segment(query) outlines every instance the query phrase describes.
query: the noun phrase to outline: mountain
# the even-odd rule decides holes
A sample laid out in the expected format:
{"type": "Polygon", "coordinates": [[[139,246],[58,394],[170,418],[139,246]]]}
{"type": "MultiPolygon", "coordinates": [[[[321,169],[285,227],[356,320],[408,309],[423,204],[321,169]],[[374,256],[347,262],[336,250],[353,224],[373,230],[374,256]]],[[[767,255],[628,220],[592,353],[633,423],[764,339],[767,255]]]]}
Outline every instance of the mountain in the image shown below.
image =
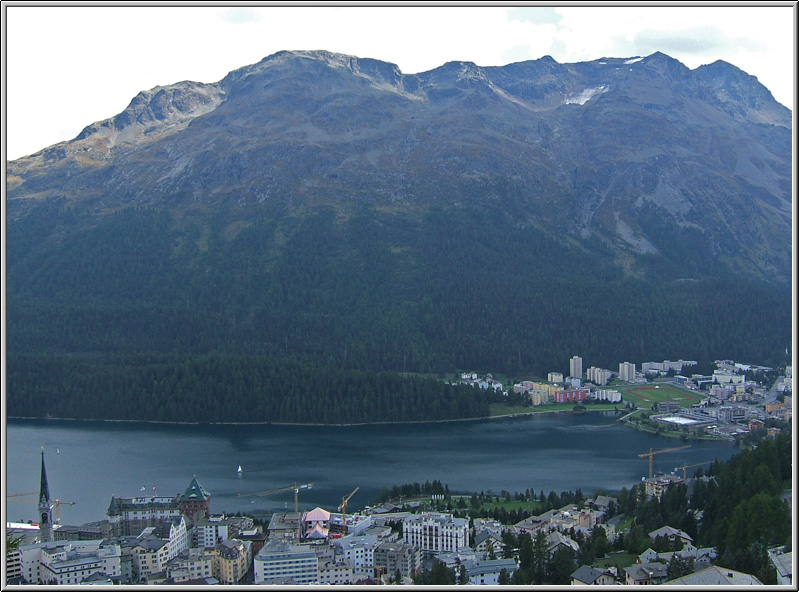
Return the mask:
{"type": "Polygon", "coordinates": [[[576,352],[607,368],[627,359],[742,357],[777,363],[790,338],[792,116],[755,78],[722,61],[692,70],[664,54],[561,65],[550,57],[493,68],[455,61],[425,73],[405,75],[394,64],[320,51],[284,51],[232,72],[216,84],[184,82],[139,93],[120,115],[87,126],[78,137],[7,164],[8,353],[38,356],[253,355],[368,371],[447,372],[457,368],[539,373],[562,366],[576,352]]]}

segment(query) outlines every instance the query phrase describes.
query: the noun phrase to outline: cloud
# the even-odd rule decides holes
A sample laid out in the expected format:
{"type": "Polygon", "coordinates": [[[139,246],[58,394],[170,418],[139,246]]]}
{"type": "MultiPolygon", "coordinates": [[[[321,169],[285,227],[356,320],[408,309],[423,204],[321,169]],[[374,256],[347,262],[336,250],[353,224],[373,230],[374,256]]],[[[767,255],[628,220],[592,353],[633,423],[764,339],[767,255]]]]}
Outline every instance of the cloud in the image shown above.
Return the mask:
{"type": "Polygon", "coordinates": [[[667,31],[651,29],[644,29],[636,34],[631,43],[634,52],[644,56],[658,51],[671,55],[708,55],[719,52],[736,52],[740,50],[753,51],[759,51],[765,49],[765,45],[762,41],[745,37],[731,37],[714,26],[686,28],[678,31],[667,31]]]}
{"type": "Polygon", "coordinates": [[[218,13],[219,17],[226,22],[232,24],[242,24],[246,23],[257,22],[261,20],[261,18],[257,11],[246,7],[233,7],[218,13]]]}
{"type": "Polygon", "coordinates": [[[561,15],[557,13],[556,8],[550,7],[521,7],[508,10],[508,21],[513,21],[530,22],[536,24],[558,24],[561,20],[561,15]]]}

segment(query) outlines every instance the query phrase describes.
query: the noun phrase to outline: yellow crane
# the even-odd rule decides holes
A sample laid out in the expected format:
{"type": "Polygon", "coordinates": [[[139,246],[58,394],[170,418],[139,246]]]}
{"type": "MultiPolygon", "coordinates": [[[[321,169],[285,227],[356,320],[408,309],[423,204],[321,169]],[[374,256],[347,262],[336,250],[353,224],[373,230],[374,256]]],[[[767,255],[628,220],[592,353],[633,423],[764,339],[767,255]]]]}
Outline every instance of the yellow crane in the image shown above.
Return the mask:
{"type": "Polygon", "coordinates": [[[357,486],[350,494],[342,498],[342,502],[338,509],[342,514],[342,536],[346,536],[347,532],[346,517],[346,512],[347,504],[350,499],[359,489],[357,486]]]}
{"type": "MultiPolygon", "coordinates": [[[[56,523],[60,523],[60,505],[69,505],[71,506],[77,503],[74,501],[69,502],[56,499],[51,500],[55,508],[56,512],[56,523]]],[[[39,503],[39,499],[14,499],[9,501],[15,502],[32,503],[39,503]]],[[[6,497],[13,497],[27,494],[11,494],[6,497]]]]}
{"type": "Polygon", "coordinates": [[[649,452],[640,454],[637,457],[642,458],[649,457],[649,478],[653,477],[653,457],[655,454],[659,454],[677,451],[685,449],[690,448],[690,445],[687,445],[679,447],[659,450],[654,450],[650,448],[649,452]]]}
{"type": "Polygon", "coordinates": [[[688,468],[696,467],[701,466],[706,464],[710,464],[714,461],[705,461],[705,462],[687,465],[684,465],[679,467],[675,467],[675,471],[678,470],[682,470],[683,472],[683,479],[685,479],[687,475],[686,470],[688,468]]]}
{"type": "Polygon", "coordinates": [[[264,491],[242,494],[241,492],[237,497],[261,496],[293,490],[294,494],[294,501],[295,513],[298,513],[298,494],[300,489],[310,489],[313,487],[313,483],[304,484],[300,485],[295,482],[295,483],[289,486],[264,491]]]}

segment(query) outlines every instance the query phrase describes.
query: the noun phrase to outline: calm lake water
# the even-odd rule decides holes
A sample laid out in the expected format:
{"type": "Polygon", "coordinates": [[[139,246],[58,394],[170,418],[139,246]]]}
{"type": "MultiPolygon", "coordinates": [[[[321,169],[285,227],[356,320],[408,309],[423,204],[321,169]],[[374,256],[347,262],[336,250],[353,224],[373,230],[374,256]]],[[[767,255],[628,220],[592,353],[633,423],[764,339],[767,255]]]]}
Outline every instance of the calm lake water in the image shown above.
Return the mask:
{"type": "MultiPolygon", "coordinates": [[[[280,488],[295,483],[315,483],[312,489],[299,492],[300,510],[320,506],[334,512],[342,497],[360,487],[347,506],[352,512],[373,503],[383,487],[438,479],[453,491],[561,491],[581,489],[587,496],[599,488],[609,490],[628,489],[648,473],[648,460],[638,458],[639,453],[679,446],[681,442],[639,432],[619,424],[612,413],[593,412],[581,415],[567,413],[452,423],[371,425],[346,427],[178,425],[40,420],[8,420],[6,432],[6,493],[39,491],[40,449],[44,445],[51,498],[77,504],[60,506],[62,524],[79,524],[104,518],[111,496],[137,496],[145,491],[162,495],[182,494],[194,475],[211,494],[211,510],[215,513],[240,511],[256,515],[293,507],[293,493],[287,492],[261,497],[238,498],[238,494],[280,488]]],[[[730,458],[737,450],[730,442],[693,442],[689,449],[654,456],[654,471],[671,472],[676,466],[730,458]]],[[[7,500],[8,520],[36,520],[36,504],[7,500]]]]}

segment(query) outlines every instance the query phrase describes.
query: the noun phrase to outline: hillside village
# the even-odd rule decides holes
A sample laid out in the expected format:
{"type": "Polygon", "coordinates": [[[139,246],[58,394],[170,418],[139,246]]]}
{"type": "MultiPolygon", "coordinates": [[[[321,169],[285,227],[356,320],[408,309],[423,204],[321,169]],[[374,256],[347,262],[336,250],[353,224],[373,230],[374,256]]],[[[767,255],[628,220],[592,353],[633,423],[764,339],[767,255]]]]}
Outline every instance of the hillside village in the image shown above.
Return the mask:
{"type": "MultiPolygon", "coordinates": [[[[275,512],[266,524],[247,516],[211,513],[211,494],[194,477],[183,494],[173,497],[142,493],[127,498],[112,497],[103,520],[77,526],[56,524],[42,451],[39,524],[7,524],[7,540],[15,543],[6,560],[7,583],[78,584],[316,584],[461,583],[490,585],[523,583],[534,554],[542,580],[548,583],[646,585],[657,584],[762,584],[755,574],[719,567],[717,549],[699,546],[683,524],[659,524],[647,532],[645,542],[630,540],[644,535],[624,509],[647,504],[687,504],[688,525],[702,522],[702,511],[689,509],[692,497],[715,486],[715,476],[708,477],[701,471],[651,475],[618,497],[599,492],[591,497],[550,493],[549,498],[517,494],[518,499],[537,502],[544,511],[507,523],[491,517],[469,517],[481,506],[478,498],[454,494],[436,482],[409,499],[395,499],[348,514],[346,497],[337,512],[318,507],[301,513],[295,502],[295,511],[275,512]]],[[[766,423],[791,420],[791,367],[770,389],[746,378],[747,371],[766,370],[720,360],[712,377],[681,374],[692,362],[644,363],[642,375],[630,364],[619,365],[624,381],[634,385],[656,380],[708,395],[687,408],[660,401],[648,421],[678,424],[685,428],[726,437],[756,434],[767,441],[780,436],[780,429],[765,429],[766,423]]],[[[507,390],[490,375],[462,374],[460,380],[479,388],[524,397],[530,406],[541,407],[557,402],[588,404],[594,400],[626,405],[627,416],[635,406],[614,388],[606,388],[614,373],[590,367],[583,383],[580,358],[571,359],[571,377],[552,372],[547,382],[521,382],[507,390]]],[[[792,583],[792,549],[773,544],[768,550],[768,562],[780,583],[792,583]]],[[[783,503],[791,504],[790,490],[783,495],[783,503]]]]}
{"type": "MultiPolygon", "coordinates": [[[[386,503],[349,514],[344,503],[336,513],[318,507],[307,512],[291,511],[275,513],[267,525],[256,524],[252,517],[211,514],[211,495],[194,477],[184,493],[174,497],[137,496],[111,499],[106,519],[76,527],[49,524],[9,526],[8,533],[21,539],[19,547],[7,557],[7,582],[56,585],[92,584],[276,584],[414,584],[441,573],[455,579],[450,582],[484,585],[519,583],[516,574],[524,560],[524,541],[546,563],[553,577],[569,578],[558,583],[647,585],[656,584],[761,584],[754,575],[715,566],[716,548],[698,547],[688,533],[668,525],[649,531],[645,551],[634,555],[614,550],[625,535],[624,514],[617,514],[620,498],[600,494],[509,524],[492,519],[462,517],[436,509],[449,495],[436,494],[399,505],[386,503]],[[597,556],[592,563],[576,566],[575,559],[597,556]],[[562,573],[563,556],[571,557],[571,569],[562,573]]],[[[778,546],[769,549],[769,557],[781,584],[792,584],[792,552],[778,546]]],[[[665,492],[646,483],[646,496],[660,499],[665,492]]]]}
{"type": "Polygon", "coordinates": [[[772,368],[740,363],[730,360],[716,360],[713,375],[688,373],[695,361],[644,362],[639,372],[634,364],[627,362],[620,363],[618,372],[591,366],[583,373],[583,359],[575,355],[570,361],[570,373],[549,372],[546,381],[522,381],[507,388],[491,374],[481,376],[474,372],[461,373],[458,382],[495,392],[508,399],[512,397],[535,410],[545,410],[547,405],[558,403],[572,403],[583,406],[598,403],[611,403],[632,410],[639,408],[654,412],[629,413],[625,418],[628,423],[668,435],[669,431],[679,431],[679,436],[714,437],[733,439],[741,438],[753,433],[774,436],[781,430],[773,424],[792,421],[792,366],[785,367],[785,374],[768,386],[746,375],[762,377],[774,372],[772,368]],[[657,390],[666,384],[698,395],[693,397],[677,396],[674,400],[653,398],[653,402],[621,393],[631,385],[653,385],[657,390]]]}

